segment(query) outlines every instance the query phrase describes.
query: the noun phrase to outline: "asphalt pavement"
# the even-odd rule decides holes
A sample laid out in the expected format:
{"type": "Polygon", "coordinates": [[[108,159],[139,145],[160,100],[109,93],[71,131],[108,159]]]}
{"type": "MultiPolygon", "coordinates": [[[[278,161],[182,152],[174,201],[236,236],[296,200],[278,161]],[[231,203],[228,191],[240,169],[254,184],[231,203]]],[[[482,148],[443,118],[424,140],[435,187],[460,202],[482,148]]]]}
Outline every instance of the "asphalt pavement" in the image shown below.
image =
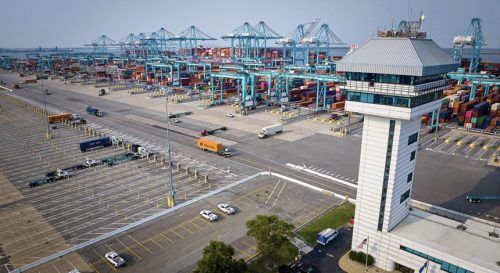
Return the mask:
{"type": "Polygon", "coordinates": [[[339,273],[344,272],[339,266],[339,259],[347,252],[351,249],[352,234],[353,234],[352,228],[348,227],[343,227],[339,229],[339,236],[325,246],[318,244],[315,247],[311,252],[303,256],[301,260],[301,263],[306,266],[310,266],[315,270],[311,273],[339,273]]]}

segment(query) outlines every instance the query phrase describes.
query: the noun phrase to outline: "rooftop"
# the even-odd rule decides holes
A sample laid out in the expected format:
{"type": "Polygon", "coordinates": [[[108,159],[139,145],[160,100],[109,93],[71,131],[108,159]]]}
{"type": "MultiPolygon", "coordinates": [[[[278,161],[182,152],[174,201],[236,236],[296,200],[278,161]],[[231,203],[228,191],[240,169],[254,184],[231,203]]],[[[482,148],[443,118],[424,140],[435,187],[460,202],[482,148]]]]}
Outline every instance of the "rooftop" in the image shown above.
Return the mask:
{"type": "MultiPolygon", "coordinates": [[[[495,264],[500,260],[500,238],[489,237],[488,233],[493,231],[494,227],[490,225],[473,220],[468,220],[463,224],[468,228],[464,231],[457,228],[460,222],[425,212],[417,209],[413,209],[408,216],[395,227],[390,233],[398,237],[411,241],[416,244],[425,247],[457,257],[461,259],[495,271],[500,271],[500,265],[495,264]]],[[[410,244],[406,247],[413,247],[410,244]]]]}
{"type": "Polygon", "coordinates": [[[428,39],[396,38],[373,38],[353,52],[337,62],[337,70],[341,71],[386,74],[417,76],[423,76],[449,72],[457,69],[458,64],[432,40],[428,39]]]}

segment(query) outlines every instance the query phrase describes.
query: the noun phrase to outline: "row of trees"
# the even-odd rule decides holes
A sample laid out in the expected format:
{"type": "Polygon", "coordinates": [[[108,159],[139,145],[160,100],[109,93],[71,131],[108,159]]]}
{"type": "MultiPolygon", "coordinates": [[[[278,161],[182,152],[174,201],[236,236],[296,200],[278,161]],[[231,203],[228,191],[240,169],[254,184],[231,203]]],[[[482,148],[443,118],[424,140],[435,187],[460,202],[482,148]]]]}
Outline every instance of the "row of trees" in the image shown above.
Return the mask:
{"type": "MultiPolygon", "coordinates": [[[[262,255],[271,259],[281,256],[288,239],[292,234],[294,226],[281,220],[275,215],[270,216],[258,215],[257,217],[246,222],[247,231],[247,235],[255,239],[257,245],[257,249],[262,255]]],[[[243,259],[237,259],[233,258],[234,252],[234,248],[219,241],[210,241],[203,251],[203,258],[197,264],[197,268],[193,271],[196,273],[242,273],[247,272],[247,265],[243,259]]]]}

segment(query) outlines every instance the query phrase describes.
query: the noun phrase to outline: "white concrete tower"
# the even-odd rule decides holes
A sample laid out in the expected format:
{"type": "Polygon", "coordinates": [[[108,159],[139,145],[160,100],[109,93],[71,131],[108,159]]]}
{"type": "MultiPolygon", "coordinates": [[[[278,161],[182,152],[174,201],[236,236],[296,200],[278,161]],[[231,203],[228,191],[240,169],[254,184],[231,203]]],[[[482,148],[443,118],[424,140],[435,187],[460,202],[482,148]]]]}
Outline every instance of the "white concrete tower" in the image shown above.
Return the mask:
{"type": "Polygon", "coordinates": [[[412,184],[415,176],[414,172],[419,134],[422,115],[439,109],[444,88],[447,84],[446,73],[457,69],[457,64],[436,43],[428,39],[398,38],[374,38],[338,62],[336,70],[346,72],[348,97],[345,110],[364,114],[364,120],[356,202],[355,220],[352,249],[367,252],[376,258],[376,266],[388,270],[394,270],[394,263],[388,259],[389,245],[387,233],[408,215],[412,184]],[[361,249],[357,248],[367,237],[369,242],[361,249]]]}

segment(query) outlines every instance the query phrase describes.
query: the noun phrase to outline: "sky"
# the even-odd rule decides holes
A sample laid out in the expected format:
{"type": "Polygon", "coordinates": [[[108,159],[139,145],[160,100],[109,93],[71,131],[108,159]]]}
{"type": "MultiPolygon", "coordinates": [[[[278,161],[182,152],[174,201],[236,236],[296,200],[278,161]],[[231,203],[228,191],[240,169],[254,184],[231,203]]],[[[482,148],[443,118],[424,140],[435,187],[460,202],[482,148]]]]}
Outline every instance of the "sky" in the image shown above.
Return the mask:
{"type": "Polygon", "coordinates": [[[0,47],[5,48],[60,47],[80,47],[91,42],[104,34],[117,42],[131,33],[150,32],[158,30],[162,27],[175,34],[195,25],[204,32],[219,40],[203,44],[207,46],[228,45],[219,38],[246,22],[253,25],[263,21],[284,37],[300,24],[311,22],[320,17],[322,23],[327,23],[340,39],[348,45],[356,44],[360,45],[376,35],[377,29],[387,29],[398,24],[401,19],[408,19],[411,11],[412,19],[417,19],[421,10],[426,17],[421,30],[428,32],[431,38],[442,47],[447,48],[452,47],[453,36],[461,35],[468,27],[473,16],[483,18],[482,29],[487,48],[500,48],[500,0],[300,0],[175,0],[149,0],[145,1],[133,0],[1,0],[0,5],[0,47]]]}

